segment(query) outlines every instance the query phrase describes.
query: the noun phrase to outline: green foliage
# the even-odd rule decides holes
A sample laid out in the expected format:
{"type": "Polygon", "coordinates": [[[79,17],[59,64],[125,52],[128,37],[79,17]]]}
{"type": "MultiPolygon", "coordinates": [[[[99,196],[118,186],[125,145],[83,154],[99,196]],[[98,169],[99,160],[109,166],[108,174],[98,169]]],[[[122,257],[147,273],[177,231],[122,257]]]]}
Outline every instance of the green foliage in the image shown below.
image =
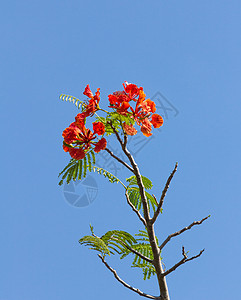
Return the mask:
{"type": "MultiPolygon", "coordinates": [[[[142,204],[140,192],[138,187],[130,187],[132,188],[128,188],[127,191],[129,198],[131,202],[135,207],[138,211],[139,210],[142,208],[142,204]]],[[[155,210],[157,205],[155,200],[153,196],[146,191],[145,192],[145,193],[149,210],[150,210],[150,205],[152,208],[154,212],[155,210]]]]}
{"type": "MultiPolygon", "coordinates": [[[[143,184],[146,190],[147,189],[151,189],[153,186],[152,182],[147,177],[143,176],[141,176],[143,184]]],[[[137,179],[135,175],[133,176],[132,176],[126,179],[126,180],[129,184],[129,186],[136,185],[137,185],[137,179]]]]}
{"type": "Polygon", "coordinates": [[[132,246],[136,241],[134,237],[128,233],[124,231],[116,230],[109,231],[100,238],[95,235],[93,230],[93,226],[90,225],[90,229],[92,234],[91,236],[85,236],[78,241],[82,245],[88,246],[93,250],[100,252],[103,256],[112,254],[116,253],[120,254],[124,251],[125,247],[125,245],[132,246]]]}
{"type": "Polygon", "coordinates": [[[97,121],[98,121],[102,122],[105,126],[105,132],[107,136],[112,134],[113,132],[113,130],[109,123],[111,123],[114,128],[118,131],[122,128],[121,127],[122,122],[124,122],[129,125],[132,124],[136,123],[135,122],[133,119],[128,116],[124,116],[119,114],[115,112],[111,113],[108,113],[107,117],[106,118],[97,116],[97,121]]]}
{"type": "Polygon", "coordinates": [[[95,157],[95,155],[93,151],[87,153],[85,157],[81,160],[79,160],[71,159],[68,165],[60,172],[58,177],[62,176],[61,181],[60,179],[59,185],[63,185],[65,178],[68,185],[73,178],[74,182],[76,179],[80,180],[86,177],[87,175],[87,171],[91,172],[92,171],[96,172],[101,175],[102,175],[106,178],[112,183],[116,183],[120,182],[126,189],[126,186],[115,176],[113,174],[102,168],[94,166],[95,162],[96,162],[95,157]]]}
{"type": "Polygon", "coordinates": [[[89,248],[89,249],[97,251],[101,253],[103,255],[101,256],[110,255],[110,252],[107,245],[106,244],[101,238],[91,235],[93,236],[85,236],[79,240],[79,242],[81,245],[88,246],[89,248]]]}
{"type": "MultiPolygon", "coordinates": [[[[127,192],[130,200],[133,205],[134,205],[136,209],[140,210],[142,206],[141,196],[140,193],[139,188],[137,184],[137,181],[136,176],[132,176],[126,179],[126,180],[129,184],[127,188],[127,192]]],[[[155,211],[157,204],[153,196],[146,191],[145,192],[146,197],[147,199],[147,203],[150,210],[150,206],[152,207],[153,211],[155,211]]],[[[151,189],[152,187],[153,186],[151,181],[147,178],[143,176],[140,177],[142,177],[142,181],[145,189],[151,189]]]]}
{"type": "MultiPolygon", "coordinates": [[[[126,257],[130,254],[134,254],[134,259],[132,263],[132,267],[139,268],[143,271],[144,280],[149,279],[156,273],[155,269],[152,263],[148,262],[132,252],[130,249],[132,249],[140,253],[151,260],[153,260],[153,255],[148,236],[147,232],[143,230],[139,230],[139,234],[135,234],[136,238],[127,232],[126,231],[116,230],[109,231],[100,237],[97,237],[94,233],[93,226],[90,224],[91,236],[85,236],[79,240],[79,244],[87,246],[91,249],[97,251],[101,253],[103,257],[107,255],[118,253],[120,256],[120,260],[126,257]]],[[[158,240],[156,237],[156,241],[158,245],[158,240]]]]}
{"type": "Polygon", "coordinates": [[[61,181],[60,179],[59,186],[60,184],[61,186],[66,178],[66,182],[68,185],[73,178],[74,182],[76,179],[81,180],[81,179],[86,177],[87,175],[87,170],[91,171],[93,167],[92,166],[95,162],[95,155],[93,151],[89,152],[88,152],[84,158],[85,159],[79,160],[71,159],[68,165],[64,168],[62,172],[60,172],[58,177],[62,176],[61,181]]]}
{"type": "MultiPolygon", "coordinates": [[[[123,253],[121,252],[126,248],[126,244],[128,246],[132,246],[136,241],[134,237],[130,234],[124,231],[116,230],[111,230],[113,231],[109,231],[104,235],[100,238],[107,244],[108,248],[113,250],[119,254],[123,253]]],[[[111,254],[114,254],[112,251],[111,254]]]]}
{"type": "Polygon", "coordinates": [[[85,106],[84,102],[77,98],[70,95],[62,94],[60,95],[60,99],[64,101],[68,101],[75,104],[75,105],[78,109],[82,107],[82,109],[84,105],[85,106]]]}
{"type": "MultiPolygon", "coordinates": [[[[127,248],[123,248],[120,259],[121,258],[122,259],[129,255],[130,253],[134,255],[134,259],[132,263],[132,267],[134,267],[141,268],[143,272],[144,280],[149,279],[150,279],[152,275],[156,274],[155,268],[154,267],[152,263],[148,262],[132,252],[126,247],[127,248]]],[[[153,260],[153,255],[147,232],[140,229],[138,234],[136,234],[137,238],[136,239],[137,243],[131,246],[131,248],[137,251],[146,257],[152,260],[153,260]]],[[[156,237],[156,239],[158,245],[158,240],[156,237]]]]}
{"type": "Polygon", "coordinates": [[[126,188],[124,184],[119,180],[121,179],[119,179],[111,173],[104,169],[99,167],[94,166],[93,168],[92,168],[95,173],[95,170],[98,174],[102,175],[106,178],[112,183],[117,183],[119,182],[126,188]]]}

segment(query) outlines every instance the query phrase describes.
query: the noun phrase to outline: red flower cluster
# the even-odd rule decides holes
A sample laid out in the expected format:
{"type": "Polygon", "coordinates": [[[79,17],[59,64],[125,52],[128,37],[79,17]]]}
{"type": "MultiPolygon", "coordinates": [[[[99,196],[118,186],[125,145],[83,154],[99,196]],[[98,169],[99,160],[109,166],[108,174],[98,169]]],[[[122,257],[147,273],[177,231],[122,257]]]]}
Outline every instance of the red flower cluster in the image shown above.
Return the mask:
{"type": "MultiPolygon", "coordinates": [[[[161,116],[153,113],[156,111],[155,103],[149,99],[147,99],[142,87],[138,88],[135,84],[128,84],[126,81],[123,85],[124,89],[123,91],[118,91],[108,96],[110,105],[109,107],[115,109],[117,113],[128,116],[136,121],[136,122],[141,128],[142,133],[146,136],[151,136],[152,124],[154,128],[158,128],[163,125],[163,120],[161,116]],[[130,103],[132,101],[136,102],[133,108],[130,103]]],[[[137,132],[133,125],[128,125],[124,123],[124,128],[125,132],[129,135],[135,135],[137,132]]]]}
{"type": "Polygon", "coordinates": [[[84,92],[82,93],[85,95],[89,98],[88,103],[84,105],[85,108],[83,112],[83,115],[85,118],[89,116],[93,116],[93,115],[99,108],[100,94],[99,90],[101,90],[98,88],[94,96],[92,92],[90,89],[89,85],[87,85],[84,92]]]}
{"type": "Polygon", "coordinates": [[[95,142],[96,136],[95,134],[102,135],[105,131],[105,127],[103,123],[99,122],[93,122],[93,132],[89,129],[85,127],[85,118],[83,113],[76,115],[75,121],[69,127],[64,130],[62,135],[64,139],[63,148],[65,152],[69,152],[71,157],[77,160],[83,159],[88,151],[94,147],[94,151],[97,153],[106,148],[107,143],[105,138],[100,139],[99,141],[95,142]]]}

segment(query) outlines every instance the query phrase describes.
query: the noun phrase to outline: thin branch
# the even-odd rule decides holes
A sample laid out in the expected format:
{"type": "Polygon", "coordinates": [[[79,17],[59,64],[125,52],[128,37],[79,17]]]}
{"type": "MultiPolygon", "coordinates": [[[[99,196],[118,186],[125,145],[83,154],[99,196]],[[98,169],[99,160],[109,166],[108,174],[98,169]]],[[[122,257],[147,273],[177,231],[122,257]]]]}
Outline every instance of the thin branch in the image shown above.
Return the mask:
{"type": "Polygon", "coordinates": [[[177,269],[178,267],[187,262],[197,258],[201,256],[205,249],[201,250],[198,254],[190,258],[188,258],[186,253],[184,247],[182,247],[182,251],[183,259],[181,260],[171,268],[162,274],[163,277],[167,276],[169,274],[177,269]]]}
{"type": "Polygon", "coordinates": [[[129,165],[120,159],[120,158],[113,154],[113,152],[107,148],[104,149],[114,158],[122,164],[132,172],[134,171],[129,165]]]}
{"type": "Polygon", "coordinates": [[[194,226],[196,225],[200,225],[206,220],[210,217],[210,215],[206,217],[199,221],[195,221],[191,224],[189,226],[185,227],[182,229],[181,230],[169,235],[160,246],[159,248],[161,251],[164,247],[171,239],[172,238],[181,234],[186,231],[190,229],[194,226]]]}
{"type": "Polygon", "coordinates": [[[153,193],[152,195],[158,207],[158,203],[159,204],[155,195],[153,193]]]}
{"type": "Polygon", "coordinates": [[[168,179],[165,186],[164,190],[162,192],[161,198],[158,206],[156,210],[152,219],[151,218],[151,222],[153,225],[156,220],[158,216],[161,211],[161,210],[164,200],[165,197],[171,181],[174,175],[177,170],[178,163],[176,163],[175,166],[174,170],[173,170],[168,179]]]}
{"type": "Polygon", "coordinates": [[[132,248],[126,244],[125,243],[125,247],[133,253],[135,254],[144,260],[152,264],[153,264],[153,261],[139,252],[132,248]]]}
{"type": "Polygon", "coordinates": [[[115,127],[113,126],[111,121],[108,122],[108,123],[111,127],[117,138],[122,147],[124,146],[124,143],[121,139],[115,127]]]}
{"type": "Polygon", "coordinates": [[[126,148],[127,142],[128,140],[127,135],[124,131],[123,129],[124,135],[124,143],[123,144],[124,148],[126,148]]]}
{"type": "Polygon", "coordinates": [[[129,289],[137,293],[141,296],[143,296],[150,299],[161,299],[160,297],[156,297],[151,295],[149,295],[131,286],[124,281],[118,276],[116,271],[112,268],[111,268],[100,254],[98,254],[98,255],[101,260],[105,265],[113,274],[114,276],[117,280],[118,281],[123,285],[129,289]]]}
{"type": "Polygon", "coordinates": [[[140,213],[131,202],[129,198],[129,196],[127,192],[127,189],[125,193],[125,194],[127,201],[127,203],[131,206],[132,210],[136,213],[139,218],[146,228],[146,222],[145,220],[140,213]]]}

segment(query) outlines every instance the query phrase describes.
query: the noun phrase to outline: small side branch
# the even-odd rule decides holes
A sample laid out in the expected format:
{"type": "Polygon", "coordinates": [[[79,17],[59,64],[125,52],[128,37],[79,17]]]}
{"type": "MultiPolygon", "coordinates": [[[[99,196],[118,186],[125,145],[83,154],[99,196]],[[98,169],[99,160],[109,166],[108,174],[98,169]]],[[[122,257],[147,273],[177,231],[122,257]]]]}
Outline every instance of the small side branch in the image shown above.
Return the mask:
{"type": "Polygon", "coordinates": [[[117,139],[123,148],[124,144],[124,143],[121,139],[116,129],[112,124],[113,123],[109,121],[108,123],[111,127],[115,135],[116,135],[117,139]]]}
{"type": "Polygon", "coordinates": [[[128,169],[132,172],[134,171],[130,166],[118,157],[115,155],[113,153],[110,149],[106,148],[104,149],[114,158],[122,164],[128,169]]]}
{"type": "Polygon", "coordinates": [[[210,217],[210,215],[206,217],[199,221],[195,221],[191,224],[189,226],[185,227],[182,229],[181,230],[169,235],[160,246],[159,248],[161,251],[164,247],[171,239],[172,238],[181,234],[186,231],[190,229],[194,226],[196,225],[200,225],[206,220],[210,217]]]}
{"type": "Polygon", "coordinates": [[[177,170],[178,164],[177,162],[175,165],[175,166],[174,170],[173,170],[168,179],[165,186],[164,190],[162,192],[161,198],[157,208],[152,219],[151,218],[151,222],[153,225],[161,211],[164,200],[165,197],[171,181],[173,177],[177,170]]]}
{"type": "Polygon", "coordinates": [[[129,198],[129,196],[127,192],[127,191],[126,189],[125,194],[127,201],[127,203],[131,206],[132,210],[136,213],[140,220],[144,225],[146,228],[146,222],[145,220],[140,213],[131,202],[129,198]]]}
{"type": "Polygon", "coordinates": [[[177,269],[178,267],[187,262],[197,258],[201,256],[205,249],[201,250],[198,254],[190,258],[188,258],[186,253],[184,247],[182,247],[182,251],[183,259],[181,260],[171,268],[162,274],[163,277],[167,276],[169,274],[177,269]]]}
{"type": "Polygon", "coordinates": [[[109,266],[102,256],[99,253],[98,255],[101,260],[105,265],[113,274],[114,276],[117,280],[118,281],[123,285],[129,289],[137,293],[141,296],[143,296],[150,299],[161,299],[158,297],[154,297],[156,296],[149,295],[141,291],[140,290],[133,287],[128,284],[120,278],[115,270],[109,266]]]}

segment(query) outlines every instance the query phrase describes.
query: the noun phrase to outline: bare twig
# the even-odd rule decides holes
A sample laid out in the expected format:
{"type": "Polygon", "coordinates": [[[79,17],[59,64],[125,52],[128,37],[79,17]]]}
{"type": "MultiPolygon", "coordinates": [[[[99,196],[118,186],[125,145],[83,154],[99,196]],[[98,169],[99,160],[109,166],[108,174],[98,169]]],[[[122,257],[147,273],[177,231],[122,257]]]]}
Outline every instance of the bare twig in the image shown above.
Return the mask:
{"type": "Polygon", "coordinates": [[[206,217],[199,221],[195,221],[191,224],[189,226],[185,227],[182,229],[181,230],[169,235],[160,246],[159,248],[160,250],[164,248],[164,247],[171,239],[172,238],[179,235],[188,230],[192,228],[193,226],[202,224],[202,223],[210,217],[210,215],[206,217]]]}
{"type": "Polygon", "coordinates": [[[133,169],[126,163],[120,159],[120,158],[113,154],[113,152],[107,148],[104,149],[114,158],[122,164],[132,172],[133,172],[133,169]]]}
{"type": "Polygon", "coordinates": [[[129,289],[137,293],[141,296],[143,296],[150,299],[161,299],[160,297],[156,297],[151,295],[149,295],[141,291],[140,290],[133,287],[128,284],[120,278],[115,270],[109,266],[102,256],[99,253],[98,255],[101,260],[105,265],[113,274],[116,279],[123,285],[129,289]]]}
{"type": "Polygon", "coordinates": [[[201,250],[198,254],[190,258],[188,258],[186,253],[184,247],[182,247],[182,254],[183,256],[182,260],[181,260],[176,264],[161,275],[164,277],[166,276],[177,269],[178,267],[187,262],[197,258],[201,256],[205,249],[201,250]]]}
{"type": "Polygon", "coordinates": [[[176,163],[175,166],[174,170],[173,170],[168,179],[165,186],[164,190],[162,192],[161,198],[158,206],[156,210],[152,219],[151,220],[152,225],[156,220],[158,216],[161,211],[161,210],[164,200],[165,197],[171,181],[174,175],[177,170],[178,163],[176,163]]]}
{"type": "Polygon", "coordinates": [[[127,203],[131,206],[132,210],[136,213],[139,218],[146,228],[146,222],[145,220],[140,213],[131,202],[129,198],[129,196],[127,192],[127,191],[126,189],[125,194],[127,201],[127,203]]]}

